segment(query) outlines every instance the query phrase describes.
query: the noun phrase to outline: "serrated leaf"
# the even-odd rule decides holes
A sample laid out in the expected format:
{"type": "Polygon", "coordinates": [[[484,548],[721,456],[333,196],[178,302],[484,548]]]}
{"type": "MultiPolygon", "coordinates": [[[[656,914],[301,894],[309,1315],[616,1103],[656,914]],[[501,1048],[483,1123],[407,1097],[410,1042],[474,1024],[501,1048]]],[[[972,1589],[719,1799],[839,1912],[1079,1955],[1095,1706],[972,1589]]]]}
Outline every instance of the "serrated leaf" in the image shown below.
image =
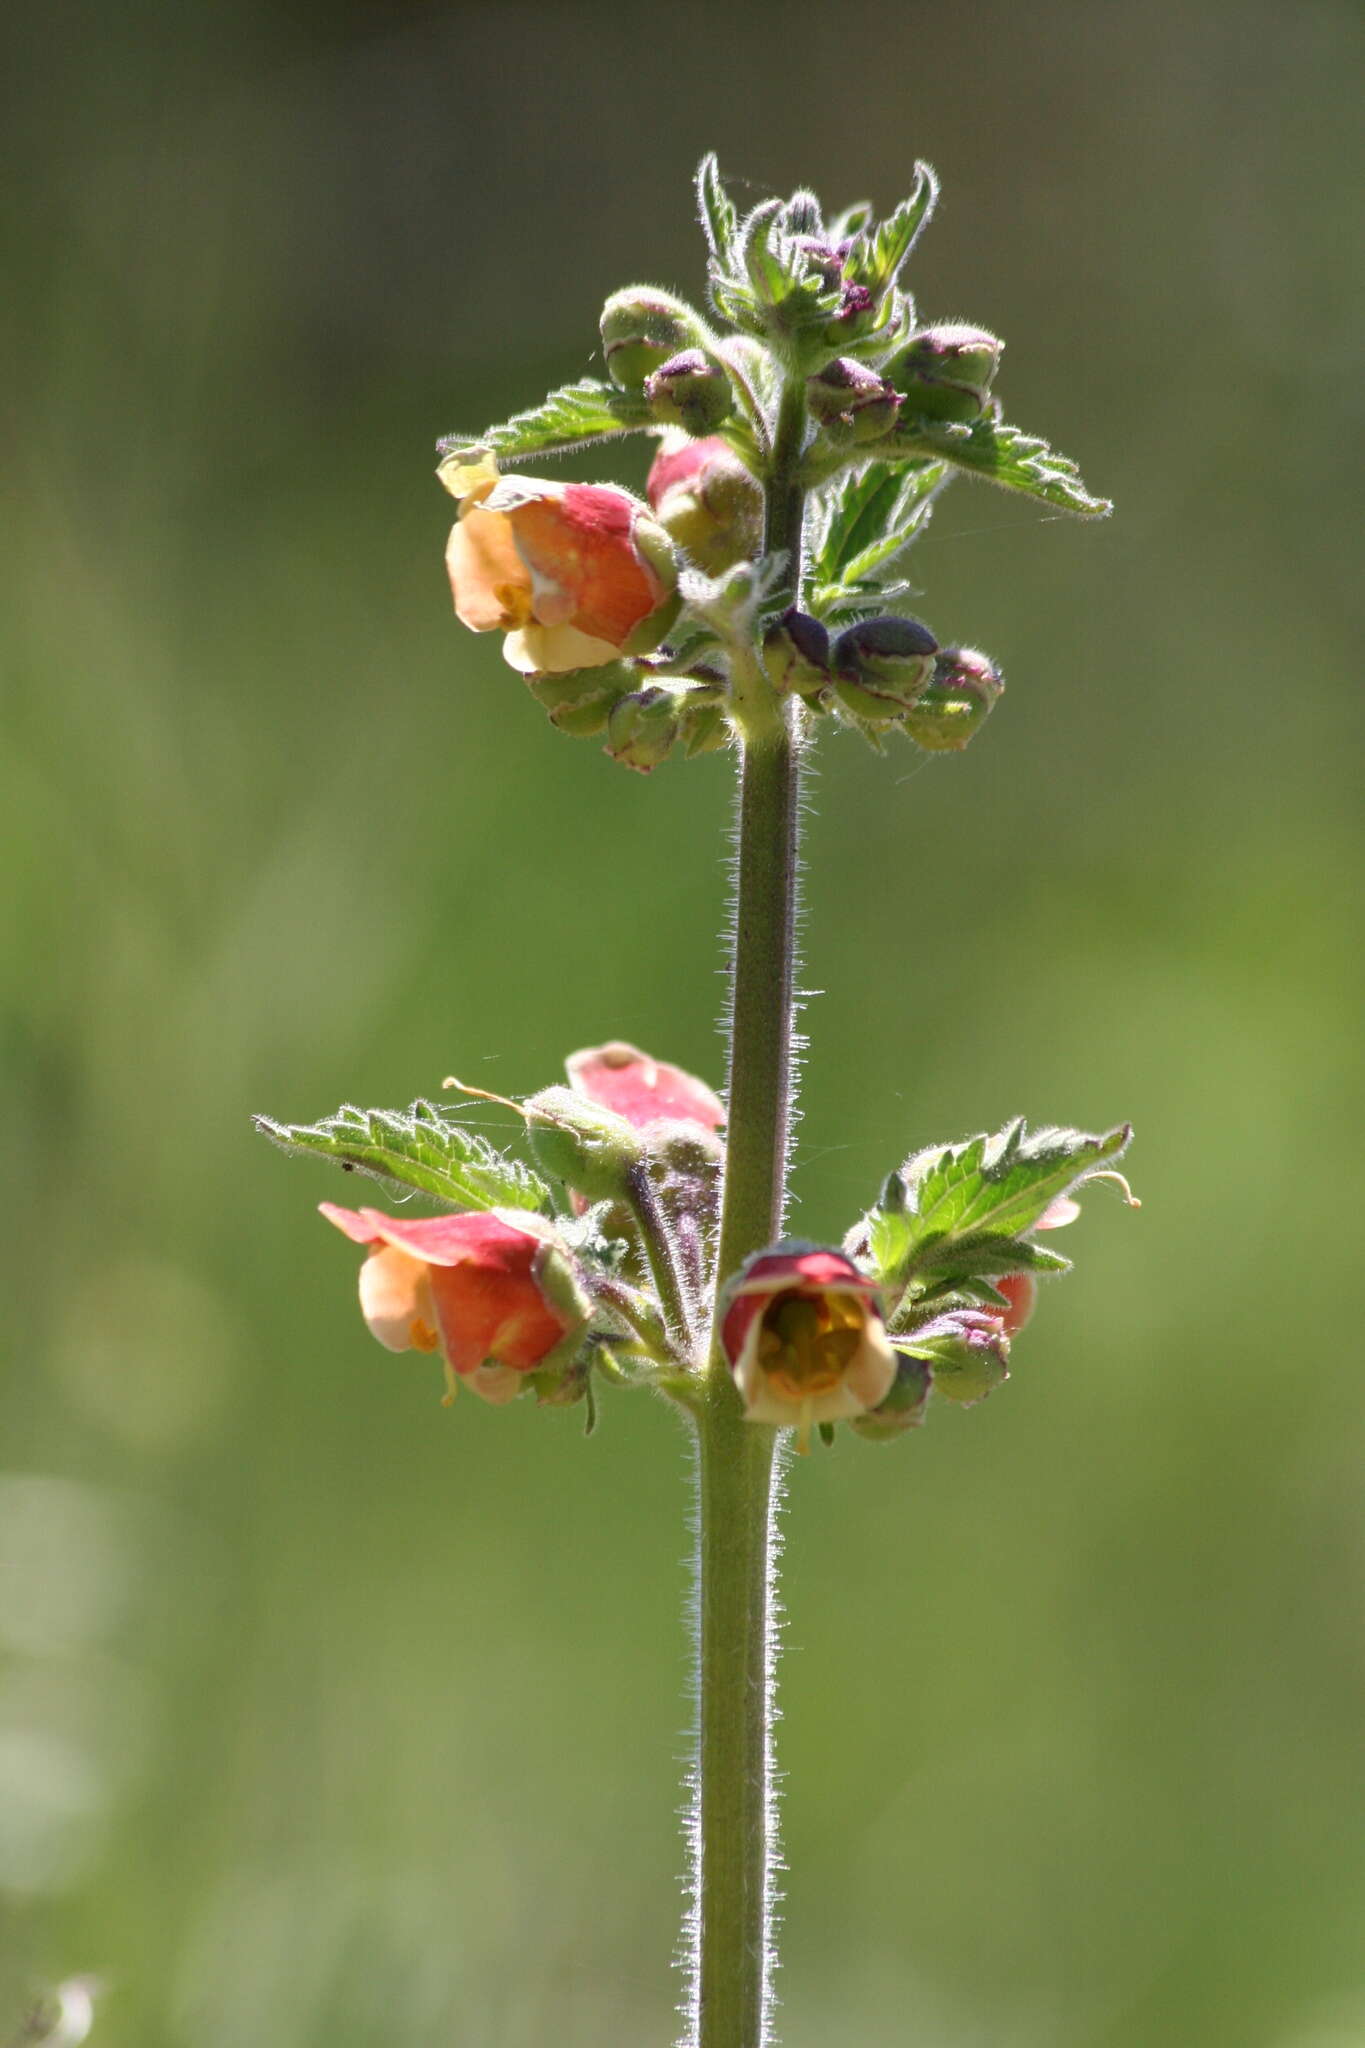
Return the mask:
{"type": "Polygon", "coordinates": [[[1067,1262],[1049,1246],[1040,1246],[1029,1236],[1057,1198],[1104,1167],[1124,1150],[1131,1134],[1127,1125],[1099,1135],[1051,1126],[1030,1133],[1020,1119],[998,1132],[915,1154],[899,1172],[904,1198],[890,1208],[875,1207],[866,1218],[868,1255],[883,1283],[920,1299],[952,1292],[973,1293],[978,1283],[1015,1271],[1063,1270],[1067,1262]]]}
{"type": "Polygon", "coordinates": [[[844,263],[844,277],[880,295],[894,282],[936,204],[939,188],[936,174],[930,165],[921,161],[915,164],[915,181],[911,193],[883,223],[865,225],[855,237],[844,263]]]}
{"type": "Polygon", "coordinates": [[[934,452],[955,467],[1076,514],[1091,516],[1108,514],[1112,503],[1088,492],[1073,461],[1050,448],[1045,441],[986,414],[968,426],[944,421],[917,420],[903,423],[908,449],[919,454],[934,452]]]}
{"type": "Polygon", "coordinates": [[[734,248],[738,227],[738,214],[721,181],[716,153],[710,152],[702,158],[696,176],[696,189],[701,222],[711,255],[722,272],[730,272],[734,266],[734,248]]]}
{"type": "Polygon", "coordinates": [[[875,612],[906,587],[889,583],[887,575],[929,522],[937,495],[950,473],[945,463],[928,461],[908,472],[903,465],[874,461],[860,473],[843,478],[830,494],[824,526],[814,554],[809,604],[819,618],[857,611],[875,612]]]}
{"type": "Polygon", "coordinates": [[[488,430],[473,443],[461,436],[450,436],[437,443],[438,451],[446,456],[476,445],[501,459],[565,451],[612,436],[639,430],[653,424],[644,398],[622,392],[598,379],[586,378],[550,393],[541,403],[488,430]]]}
{"type": "Polygon", "coordinates": [[[1126,1125],[1099,1135],[1058,1127],[1044,1127],[1030,1133],[1021,1118],[994,1135],[981,1134],[957,1146],[916,1155],[902,1170],[919,1241],[950,1232],[957,1237],[987,1233],[1014,1237],[1035,1226],[1052,1202],[1091,1172],[1123,1153],[1132,1133],[1126,1125]]]}
{"type": "Polygon", "coordinates": [[[543,1210],[550,1206],[550,1189],[532,1170],[501,1152],[480,1135],[448,1121],[435,1104],[419,1099],[404,1112],[343,1106],[333,1115],[309,1126],[284,1125],[264,1116],[254,1119],[256,1129],[287,1151],[322,1157],[395,1186],[415,1188],[451,1206],[465,1210],[504,1207],[543,1210]]]}

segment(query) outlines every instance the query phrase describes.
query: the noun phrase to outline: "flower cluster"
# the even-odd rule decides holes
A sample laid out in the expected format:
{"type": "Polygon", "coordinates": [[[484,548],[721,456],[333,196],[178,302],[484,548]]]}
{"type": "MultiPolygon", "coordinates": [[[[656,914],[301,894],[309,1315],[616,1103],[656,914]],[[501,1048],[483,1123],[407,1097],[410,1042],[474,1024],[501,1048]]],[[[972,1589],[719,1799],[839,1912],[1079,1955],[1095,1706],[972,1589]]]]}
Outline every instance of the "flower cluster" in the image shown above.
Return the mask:
{"type": "Polygon", "coordinates": [[[506,656],[561,731],[599,738],[621,763],[647,773],[680,746],[689,756],[723,746],[744,731],[754,635],[762,642],[770,691],[802,720],[829,715],[879,746],[894,731],[928,752],[960,750],[979,728],[1004,687],[995,664],[969,647],[941,647],[926,625],[886,608],[905,588],[905,558],[952,474],[976,475],[1075,513],[1103,512],[1067,460],[1004,422],[993,389],[1004,344],[969,322],[923,323],[900,275],[938,198],[934,172],[917,164],[913,192],[881,222],[862,203],[827,221],[812,193],[763,202],[741,223],[708,157],[697,182],[709,250],[709,314],[655,286],[630,286],[608,296],[599,325],[607,380],[583,379],[477,438],[449,437],[438,474],[460,507],[445,555],[456,616],[475,632],[501,631],[506,656]],[[501,471],[502,464],[635,432],[659,437],[643,501],[613,483],[564,483],[501,471]],[[810,502],[811,575],[798,608],[768,532],[769,492],[795,488],[810,502]]]}
{"type": "Polygon", "coordinates": [[[484,1205],[416,1219],[322,1203],[321,1214],[367,1253],[359,1274],[360,1306],[369,1329],[387,1349],[441,1355],[450,1400],[462,1385],[496,1406],[529,1392],[543,1406],[593,1400],[594,1382],[649,1384],[689,1407],[705,1402],[719,1372],[734,1382],[746,1418],[795,1432],[800,1450],[844,1422],[867,1441],[891,1441],[923,1421],[931,1391],[959,1405],[976,1402],[1006,1378],[1011,1341],[1033,1313],[1037,1274],[1067,1263],[1038,1241],[1080,1213],[1068,1189],[1107,1176],[1127,1133],[1006,1132],[911,1156],[839,1248],[789,1239],[753,1254],[725,1286],[713,1320],[714,1250],[725,1155],[725,1104],[704,1080],[618,1040],[569,1055],[566,1081],[508,1105],[521,1115],[537,1171],[521,1167],[423,1104],[405,1118],[383,1113],[311,1127],[265,1126],[277,1141],[433,1191],[432,1160],[445,1148],[452,1182],[481,1190],[484,1205]]]}

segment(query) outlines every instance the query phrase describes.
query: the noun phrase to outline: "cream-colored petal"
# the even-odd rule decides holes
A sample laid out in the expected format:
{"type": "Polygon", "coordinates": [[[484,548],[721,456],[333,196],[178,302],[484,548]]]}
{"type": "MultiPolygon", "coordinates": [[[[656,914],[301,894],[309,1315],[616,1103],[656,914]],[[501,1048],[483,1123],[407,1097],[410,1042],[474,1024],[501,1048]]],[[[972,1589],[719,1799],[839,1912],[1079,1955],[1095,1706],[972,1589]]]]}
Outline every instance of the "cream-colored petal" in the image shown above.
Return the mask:
{"type": "Polygon", "coordinates": [[[895,1381],[897,1368],[896,1358],[878,1318],[870,1315],[860,1348],[844,1377],[843,1386],[856,1400],[858,1411],[874,1409],[884,1399],[895,1381]]]}
{"type": "Polygon", "coordinates": [[[456,613],[462,623],[476,632],[517,627],[531,616],[532,588],[530,575],[518,552],[508,519],[477,505],[465,512],[452,529],[445,556],[456,613]]]}
{"type": "Polygon", "coordinates": [[[463,1377],[464,1383],[483,1399],[493,1405],[505,1405],[514,1400],[525,1385],[525,1375],[512,1366],[488,1361],[463,1377]]]}
{"type": "Polygon", "coordinates": [[[544,626],[533,623],[509,633],[504,643],[504,659],[521,674],[561,673],[604,665],[617,659],[620,651],[610,643],[593,637],[570,625],[544,626]]]}
{"type": "Polygon", "coordinates": [[[362,1312],[373,1335],[389,1350],[399,1352],[414,1348],[429,1350],[436,1348],[436,1317],[425,1264],[394,1247],[386,1246],[370,1254],[360,1269],[359,1289],[362,1312]]]}

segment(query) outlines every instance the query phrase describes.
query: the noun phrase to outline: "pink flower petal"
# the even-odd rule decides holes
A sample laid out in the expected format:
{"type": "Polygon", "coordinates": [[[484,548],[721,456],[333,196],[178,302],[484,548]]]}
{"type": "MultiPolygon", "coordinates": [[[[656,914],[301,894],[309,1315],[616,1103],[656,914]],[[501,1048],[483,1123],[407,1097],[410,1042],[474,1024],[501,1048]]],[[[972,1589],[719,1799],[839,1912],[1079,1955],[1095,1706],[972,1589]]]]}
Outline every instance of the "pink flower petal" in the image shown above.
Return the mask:
{"type": "Polygon", "coordinates": [[[656,1061],[632,1045],[618,1040],[571,1054],[565,1065],[574,1090],[642,1130],[659,1119],[695,1124],[710,1132],[725,1124],[725,1107],[705,1083],[670,1064],[656,1061]]]}

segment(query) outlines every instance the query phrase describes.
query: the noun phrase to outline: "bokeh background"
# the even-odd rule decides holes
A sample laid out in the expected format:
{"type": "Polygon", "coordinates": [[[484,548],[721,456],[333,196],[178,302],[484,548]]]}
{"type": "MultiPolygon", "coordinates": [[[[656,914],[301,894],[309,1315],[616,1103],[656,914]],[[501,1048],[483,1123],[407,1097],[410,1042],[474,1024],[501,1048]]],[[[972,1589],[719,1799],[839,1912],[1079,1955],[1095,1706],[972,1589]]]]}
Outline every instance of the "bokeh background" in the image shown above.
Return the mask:
{"type": "Polygon", "coordinates": [[[720,1078],[718,945],[731,770],[720,756],[639,778],[552,731],[497,654],[452,625],[439,561],[450,508],[430,477],[437,433],[477,428],[592,367],[601,298],[633,277],[701,290],[687,179],[707,145],[755,197],[808,180],[832,200],[895,201],[924,154],[946,187],[912,279],[924,309],[1002,330],[1009,416],[1058,440],[1120,512],[1091,528],[959,483],[918,557],[927,618],[1003,662],[1010,693],[968,755],[934,762],[823,740],[809,826],[806,1081],[796,1184],[803,1231],[836,1235],[910,1147],[1026,1114],[1096,1126],[1131,1116],[1140,1214],[1097,1193],[1000,1394],[890,1450],[843,1442],[796,1473],[787,1528],[785,2041],[789,2048],[1357,2048],[1365,2036],[1365,1413],[1355,1316],[1360,1230],[1359,119],[1365,34],[1345,0],[1276,5],[637,7],[69,3],[11,16],[3,127],[3,616],[4,1372],[0,1417],[0,2041],[34,1985],[88,1969],[109,1981],[94,2039],[110,2048],[651,2048],[671,2041],[684,1706],[685,1442],[656,1405],[616,1398],[590,1443],[576,1414],[440,1409],[434,1371],[383,1355],[358,1321],[352,1255],[313,1216],[330,1173],[266,1150],[247,1118],[409,1100],[452,1070],[513,1093],[547,1082],[568,1048],[621,1034],[720,1078]]]}

